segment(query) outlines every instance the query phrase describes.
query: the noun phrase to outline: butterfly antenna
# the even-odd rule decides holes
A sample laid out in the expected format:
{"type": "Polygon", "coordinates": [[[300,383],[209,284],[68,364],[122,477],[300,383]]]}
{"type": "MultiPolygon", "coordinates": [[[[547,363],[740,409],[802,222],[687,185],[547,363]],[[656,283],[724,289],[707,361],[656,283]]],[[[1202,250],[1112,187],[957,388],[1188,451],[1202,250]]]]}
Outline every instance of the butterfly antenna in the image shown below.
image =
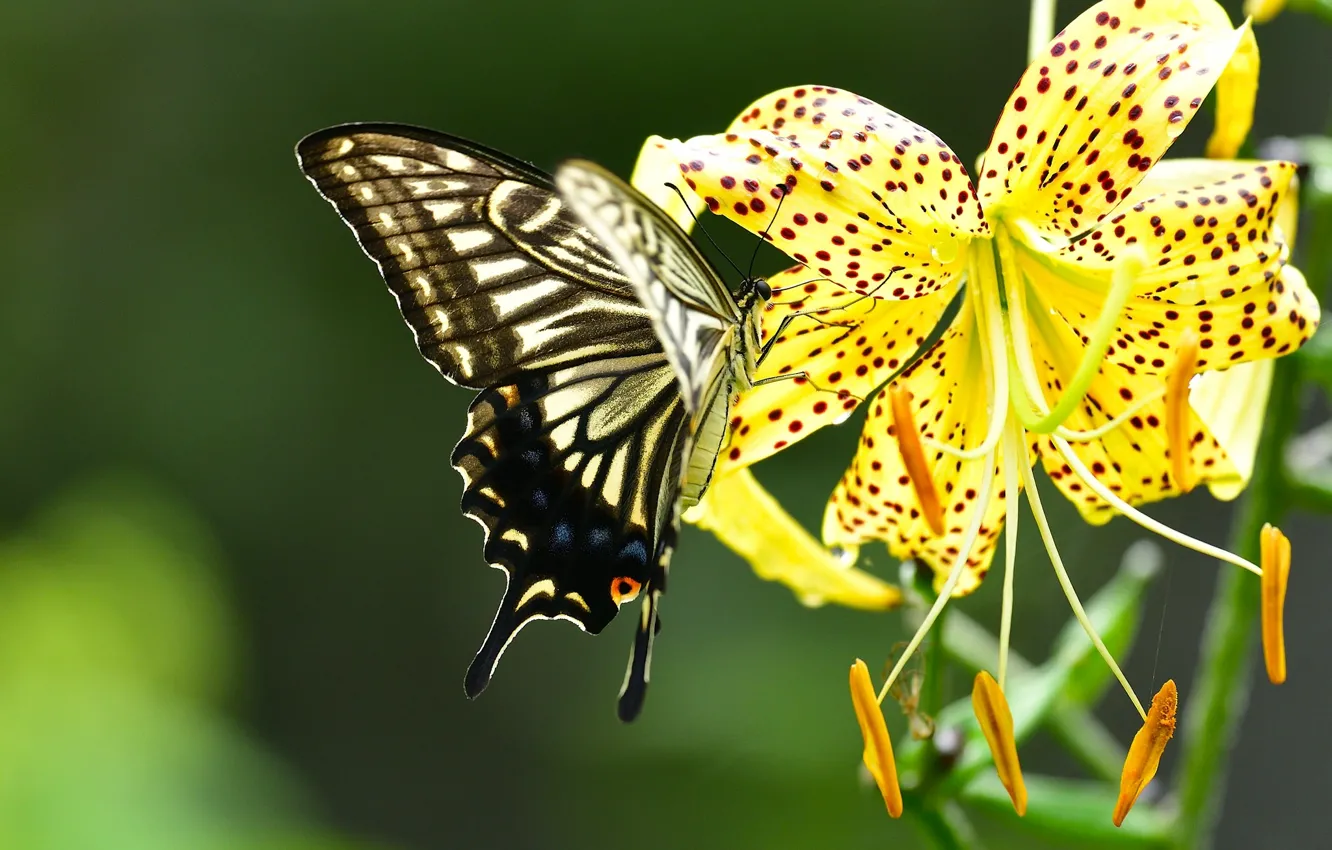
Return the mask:
{"type": "Polygon", "coordinates": [[[753,279],[753,268],[760,248],[766,238],[770,238],[770,230],[776,221],[785,198],[790,191],[788,187],[784,184],[779,184],[782,191],[772,217],[767,227],[759,233],[757,242],[753,251],[749,265],[749,270],[746,276],[747,280],[753,279]]]}
{"type": "Polygon", "coordinates": [[[718,245],[708,232],[699,219],[694,213],[689,203],[678,186],[670,182],[663,183],[679,196],[697,227],[703,234],[707,240],[737,273],[743,276],[745,274],[718,245]]]}

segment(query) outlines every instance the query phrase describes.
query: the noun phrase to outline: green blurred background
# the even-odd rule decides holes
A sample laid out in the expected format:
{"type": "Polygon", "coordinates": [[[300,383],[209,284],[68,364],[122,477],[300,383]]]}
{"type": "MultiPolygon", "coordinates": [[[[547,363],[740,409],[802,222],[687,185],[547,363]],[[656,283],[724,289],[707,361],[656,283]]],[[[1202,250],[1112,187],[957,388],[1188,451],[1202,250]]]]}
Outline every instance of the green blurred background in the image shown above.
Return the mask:
{"type": "MultiPolygon", "coordinates": [[[[875,98],[936,131],[970,162],[1025,64],[1026,3],[984,0],[815,6],[794,2],[459,2],[100,3],[58,0],[0,10],[0,270],[0,849],[65,850],[216,848],[913,847],[916,839],[856,777],[860,744],[845,687],[848,662],[863,655],[876,671],[902,633],[899,616],[800,607],[786,588],[761,582],[709,536],[687,529],[677,556],[645,715],[629,728],[613,715],[633,618],[592,639],[563,624],[536,625],[515,642],[490,689],[474,704],[463,699],[460,678],[490,619],[503,579],[480,562],[480,530],[457,512],[460,480],[447,461],[470,399],[422,362],[372,265],[297,170],[291,148],[307,131],[350,120],[405,120],[473,138],[550,168],[564,155],[587,155],[627,175],[643,136],[715,132],[753,98],[783,85],[826,82],[875,98]]],[[[1292,678],[1281,690],[1257,686],[1236,755],[1218,847],[1321,847],[1332,750],[1324,729],[1330,686],[1319,680],[1332,623],[1320,610],[1332,580],[1321,568],[1332,534],[1312,520],[1293,525],[1298,569],[1287,612],[1292,678]]],[[[1187,703],[1204,612],[1218,566],[1172,548],[1126,671],[1142,691],[1174,676],[1187,703]]],[[[1329,105],[1329,31],[1288,15],[1259,31],[1265,64],[1255,138],[1320,131],[1329,105]]],[[[857,438],[856,420],[813,437],[758,469],[760,477],[812,528],[857,438]]],[[[1023,537],[1015,645],[1040,660],[1068,612],[1034,533],[1023,537]]],[[[1102,584],[1139,530],[1125,521],[1087,530],[1063,501],[1049,498],[1064,556],[1084,594],[1102,584]]],[[[1152,512],[1213,541],[1224,540],[1230,512],[1201,492],[1152,512]]],[[[1067,759],[1040,737],[1022,753],[1027,769],[1077,775],[1067,759]]],[[[1113,690],[1099,714],[1124,742],[1138,726],[1128,702],[1113,690]]],[[[992,628],[997,622],[998,586],[995,581],[958,606],[992,628]]],[[[1196,154],[1208,128],[1198,123],[1177,146],[1196,154]]],[[[897,575],[883,550],[868,553],[880,575],[897,575]]],[[[981,819],[999,847],[1009,824],[981,819]]],[[[716,224],[732,251],[750,243],[716,224]]],[[[1084,7],[1062,2],[1061,23],[1084,7]]]]}

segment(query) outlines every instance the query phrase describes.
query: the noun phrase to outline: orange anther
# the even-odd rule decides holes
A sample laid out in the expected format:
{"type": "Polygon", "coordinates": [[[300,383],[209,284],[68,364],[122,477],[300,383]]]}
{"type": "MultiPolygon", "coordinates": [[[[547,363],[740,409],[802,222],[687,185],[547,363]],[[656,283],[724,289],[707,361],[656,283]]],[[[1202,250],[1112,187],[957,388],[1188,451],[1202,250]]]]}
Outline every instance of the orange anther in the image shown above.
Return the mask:
{"type": "Polygon", "coordinates": [[[1274,684],[1284,683],[1286,676],[1286,661],[1284,641],[1284,605],[1291,559],[1291,543],[1277,527],[1265,523],[1260,539],[1262,576],[1261,581],[1261,609],[1262,639],[1265,664],[1270,681],[1274,684]]]}
{"type": "Polygon", "coordinates": [[[939,536],[944,533],[944,512],[927,465],[926,458],[920,435],[911,413],[911,393],[894,383],[888,389],[893,417],[895,434],[903,462],[921,507],[922,514],[934,535],[939,536]]]}
{"type": "Polygon", "coordinates": [[[1024,816],[1027,804],[1027,794],[1016,749],[1011,712],[1002,690],[992,676],[987,671],[981,671],[975,677],[972,698],[973,708],[992,755],[999,778],[1009,794],[1018,815],[1024,816]]]}
{"type": "Polygon", "coordinates": [[[903,802],[891,742],[867,666],[863,660],[857,659],[850,669],[850,688],[853,704],[865,744],[863,760],[880,789],[889,814],[896,819],[903,813],[903,802]]]}
{"type": "Polygon", "coordinates": [[[1113,817],[1114,824],[1119,827],[1142,791],[1150,782],[1157,771],[1162,754],[1175,729],[1178,700],[1177,688],[1173,680],[1168,680],[1154,697],[1144,725],[1135,736],[1126,759],[1121,777],[1121,787],[1113,817]]]}
{"type": "Polygon", "coordinates": [[[1165,400],[1166,410],[1165,420],[1172,473],[1175,484],[1183,494],[1189,492],[1195,484],[1191,467],[1191,441],[1189,393],[1189,385],[1195,373],[1200,338],[1192,328],[1186,328],[1179,336],[1174,364],[1168,377],[1165,400]]]}

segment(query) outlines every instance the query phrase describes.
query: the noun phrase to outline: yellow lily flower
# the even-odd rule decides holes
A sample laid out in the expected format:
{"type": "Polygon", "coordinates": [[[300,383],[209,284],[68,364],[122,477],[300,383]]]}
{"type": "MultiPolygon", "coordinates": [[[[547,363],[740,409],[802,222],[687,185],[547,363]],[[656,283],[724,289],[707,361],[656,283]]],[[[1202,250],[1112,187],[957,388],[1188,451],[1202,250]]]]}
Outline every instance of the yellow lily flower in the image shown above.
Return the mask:
{"type": "MultiPolygon", "coordinates": [[[[879,693],[881,701],[950,597],[971,592],[988,571],[1001,529],[1009,525],[998,685],[1004,684],[1019,494],[1025,491],[1055,569],[1075,614],[1143,717],[1145,710],[1083,613],[1033,486],[1036,460],[1088,521],[1100,525],[1118,513],[1178,543],[1260,574],[1259,566],[1166,527],[1136,509],[1200,483],[1231,497],[1249,476],[1254,433],[1232,426],[1251,399],[1238,394],[1194,396],[1212,373],[1294,352],[1316,330],[1320,308],[1290,256],[1281,222],[1295,172],[1292,163],[1214,160],[1159,162],[1239,52],[1246,65],[1229,79],[1256,81],[1257,58],[1247,23],[1235,29],[1213,0],[1105,0],[1072,21],[1027,69],[1008,100],[973,183],[962,160],[935,134],[862,96],[813,84],[776,91],[747,107],[725,133],[680,141],[650,138],[635,183],[665,202],[662,180],[684,181],[703,205],[769,240],[799,264],[768,279],[775,293],[764,317],[764,338],[773,344],[756,377],[792,376],[746,392],[733,411],[732,434],[714,472],[718,481],[868,404],[860,447],[826,507],[823,542],[853,554],[862,543],[883,539],[894,556],[919,559],[934,570],[937,601],[879,693]],[[956,297],[961,303],[936,342],[919,351],[956,297]]],[[[705,521],[725,539],[728,506],[703,502],[705,521]]],[[[1249,116],[1229,116],[1230,145],[1249,116]]],[[[1225,95],[1243,113],[1247,89],[1225,95]]]]}
{"type": "Polygon", "coordinates": [[[1246,0],[1244,4],[1244,13],[1258,23],[1266,23],[1278,15],[1286,5],[1286,0],[1246,0]]]}

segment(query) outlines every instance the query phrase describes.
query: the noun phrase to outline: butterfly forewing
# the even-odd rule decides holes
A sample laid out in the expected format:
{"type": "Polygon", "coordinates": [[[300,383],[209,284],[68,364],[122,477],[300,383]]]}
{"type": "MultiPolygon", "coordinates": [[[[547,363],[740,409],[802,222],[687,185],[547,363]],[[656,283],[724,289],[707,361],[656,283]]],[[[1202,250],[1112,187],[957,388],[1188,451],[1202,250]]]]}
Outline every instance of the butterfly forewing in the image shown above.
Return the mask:
{"type": "Polygon", "coordinates": [[[680,482],[690,440],[689,412],[649,317],[614,257],[567,207],[546,175],[514,159],[455,137],[400,125],[350,125],[317,132],[297,145],[301,168],[352,229],[364,250],[378,265],[425,357],[452,381],[482,390],[470,407],[468,429],[451,457],[464,479],[463,511],[484,526],[486,559],[510,579],[492,626],[465,679],[469,696],[484,689],[505,647],[521,627],[534,619],[565,618],[597,633],[613,618],[621,603],[644,591],[644,613],[621,702],[621,716],[630,719],[642,702],[659,599],[677,530],[680,482]]]}
{"type": "MultiPolygon", "coordinates": [[[[683,231],[646,197],[600,166],[580,159],[561,163],[555,178],[562,194],[580,217],[608,248],[616,263],[623,269],[652,318],[653,325],[678,376],[691,414],[705,410],[714,402],[720,372],[729,368],[731,342],[741,312],[728,288],[683,231]]],[[[720,381],[729,393],[729,379],[720,381]]]]}
{"type": "Polygon", "coordinates": [[[416,338],[423,355],[453,382],[479,389],[518,372],[615,353],[645,353],[658,347],[650,333],[644,334],[645,314],[614,260],[551,190],[548,177],[518,161],[460,139],[398,125],[362,125],[321,131],[300,142],[298,153],[303,170],[354,231],[365,252],[376,261],[416,338]]]}

